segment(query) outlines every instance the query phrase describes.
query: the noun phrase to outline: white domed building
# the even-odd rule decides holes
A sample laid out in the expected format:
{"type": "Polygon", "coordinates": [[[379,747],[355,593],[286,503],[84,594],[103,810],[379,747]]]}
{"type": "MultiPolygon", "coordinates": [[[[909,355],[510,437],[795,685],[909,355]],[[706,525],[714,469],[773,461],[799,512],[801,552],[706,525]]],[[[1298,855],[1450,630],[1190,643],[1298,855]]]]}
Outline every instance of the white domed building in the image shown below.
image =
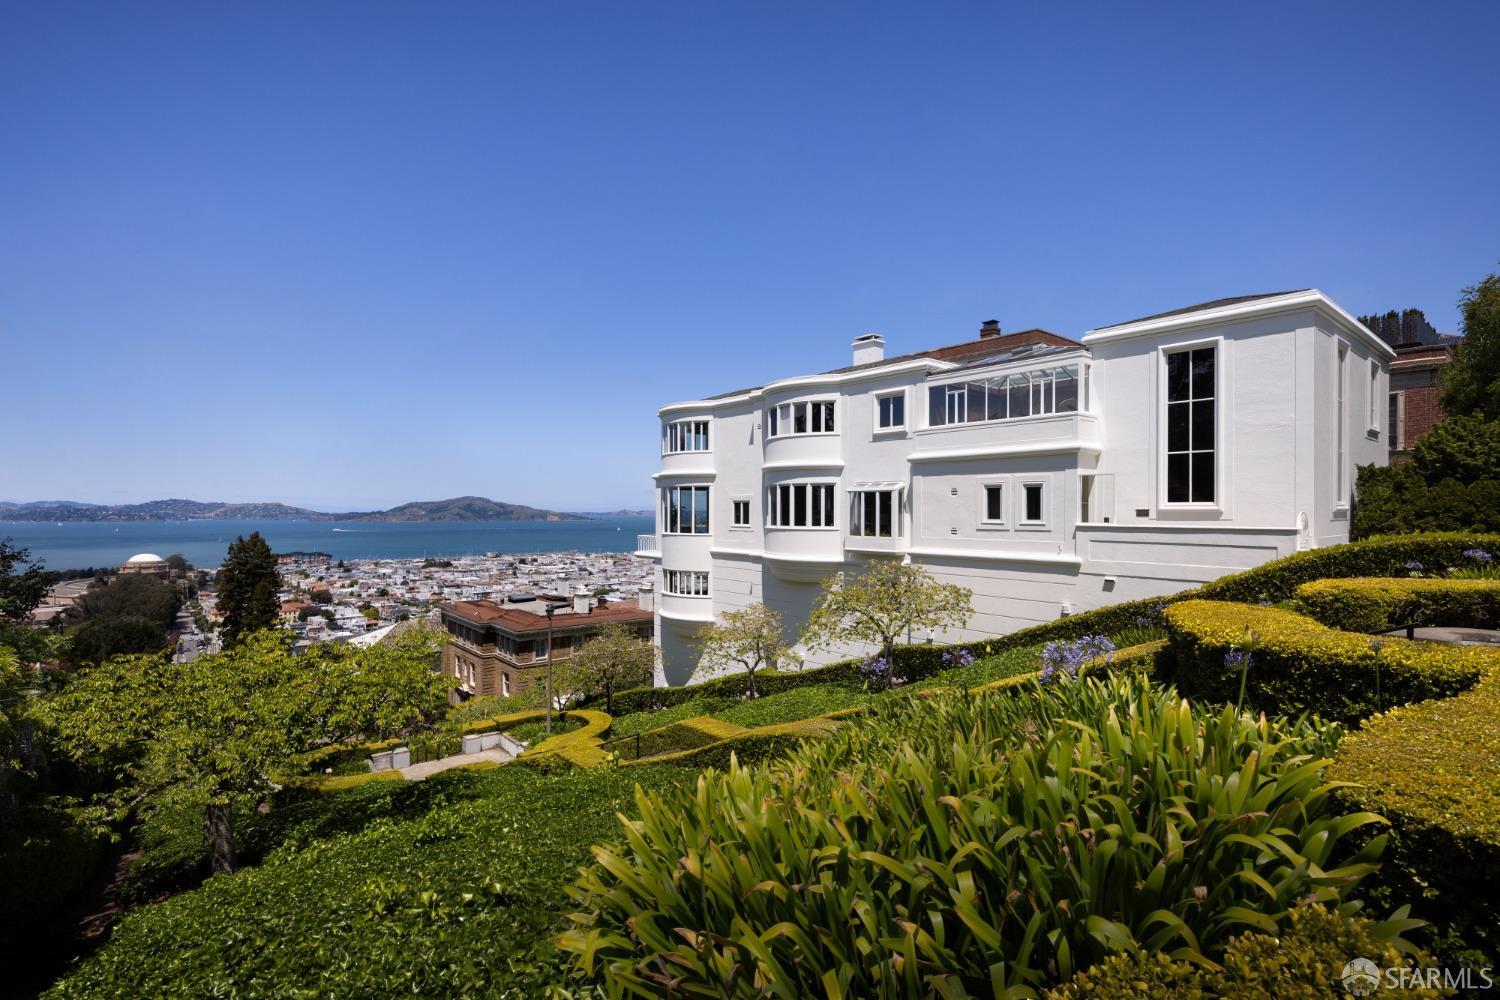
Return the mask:
{"type": "Polygon", "coordinates": [[[167,562],[161,557],[153,553],[140,553],[129,558],[120,568],[119,573],[124,574],[144,574],[153,575],[166,580],[170,575],[170,568],[167,562]]]}

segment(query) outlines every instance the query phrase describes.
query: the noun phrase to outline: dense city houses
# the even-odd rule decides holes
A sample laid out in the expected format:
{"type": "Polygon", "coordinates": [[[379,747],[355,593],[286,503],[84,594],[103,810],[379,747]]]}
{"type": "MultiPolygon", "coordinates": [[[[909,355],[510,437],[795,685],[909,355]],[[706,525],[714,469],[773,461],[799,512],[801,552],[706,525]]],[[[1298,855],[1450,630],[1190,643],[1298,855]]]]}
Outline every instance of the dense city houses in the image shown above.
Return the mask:
{"type": "Polygon", "coordinates": [[[283,588],[279,594],[284,624],[306,642],[333,641],[370,642],[392,634],[400,623],[416,620],[439,626],[438,607],[446,602],[506,604],[519,595],[567,594],[583,589],[592,600],[619,607],[636,601],[649,573],[627,554],[561,552],[510,555],[497,553],[441,558],[383,559],[334,561],[324,553],[291,553],[277,557],[283,588]]]}
{"type": "MultiPolygon", "coordinates": [[[[1302,549],[1348,541],[1355,466],[1386,463],[1392,349],[1321,292],[1312,289],[1217,300],[1092,330],[1078,341],[1036,328],[1007,334],[992,320],[970,341],[888,358],[878,334],[856,338],[849,366],[662,407],[657,533],[638,540],[638,554],[653,561],[658,594],[656,630],[667,682],[686,682],[698,666],[693,635],[722,612],[759,601],[779,612],[793,635],[802,628],[822,580],[880,558],[910,559],[940,579],[973,589],[975,615],[969,627],[945,640],[982,638],[1109,604],[1176,591],[1302,549]]],[[[829,662],[857,650],[806,651],[808,663],[829,662]]]]}

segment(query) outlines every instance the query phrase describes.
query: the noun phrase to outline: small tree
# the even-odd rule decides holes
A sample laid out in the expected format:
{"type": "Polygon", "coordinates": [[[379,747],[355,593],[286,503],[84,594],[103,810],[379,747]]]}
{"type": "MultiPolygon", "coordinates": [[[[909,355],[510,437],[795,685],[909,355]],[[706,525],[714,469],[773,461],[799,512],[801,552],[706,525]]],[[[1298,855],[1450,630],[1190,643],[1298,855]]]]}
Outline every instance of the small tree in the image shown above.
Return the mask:
{"type": "Polygon", "coordinates": [[[569,679],[578,689],[602,692],[606,702],[606,711],[613,714],[612,697],[616,691],[651,683],[656,660],[656,648],[623,623],[613,623],[602,628],[596,636],[586,641],[569,661],[569,679]]]}
{"type": "Polygon", "coordinates": [[[1443,367],[1441,403],[1447,415],[1478,414],[1489,420],[1500,419],[1500,275],[1490,274],[1478,284],[1465,289],[1459,304],[1462,314],[1463,335],[1454,348],[1452,363],[1443,367]]]}
{"type": "Polygon", "coordinates": [[[247,538],[238,537],[229,547],[226,559],[218,575],[218,605],[224,615],[221,633],[226,647],[235,645],[245,636],[257,630],[275,626],[279,612],[277,597],[280,581],[275,558],[269,546],[257,531],[247,538]]]}
{"type": "Polygon", "coordinates": [[[923,567],[892,561],[878,561],[853,577],[836,576],[824,581],[819,599],[809,619],[802,639],[810,648],[823,648],[842,643],[863,643],[879,646],[888,668],[894,669],[893,652],[897,638],[912,631],[963,628],[972,616],[972,593],[969,589],[936,581],[923,567]]]}
{"type": "Polygon", "coordinates": [[[410,632],[394,642],[360,650],[324,646],[297,657],[279,633],[263,631],[244,636],[234,649],[178,664],[163,655],[118,658],[85,672],[48,706],[51,720],[69,753],[77,759],[101,759],[117,765],[118,787],[95,804],[106,809],[189,804],[204,809],[204,831],[216,872],[232,872],[236,866],[232,823],[235,810],[253,806],[272,790],[275,781],[295,772],[299,755],[325,743],[389,735],[443,708],[448,682],[432,668],[442,640],[430,633],[410,632]]]}
{"type": "Polygon", "coordinates": [[[701,663],[712,668],[738,666],[748,675],[748,697],[757,698],[755,678],[757,671],[763,667],[773,668],[784,659],[794,659],[795,655],[785,640],[782,622],[778,613],[759,602],[743,608],[722,613],[717,621],[703,627],[697,637],[701,663]]]}
{"type": "Polygon", "coordinates": [[[24,622],[42,602],[48,590],[42,564],[30,560],[29,550],[12,545],[10,538],[0,539],[0,619],[18,622],[24,622]],[[25,568],[18,571],[17,567],[23,564],[25,568]]]}

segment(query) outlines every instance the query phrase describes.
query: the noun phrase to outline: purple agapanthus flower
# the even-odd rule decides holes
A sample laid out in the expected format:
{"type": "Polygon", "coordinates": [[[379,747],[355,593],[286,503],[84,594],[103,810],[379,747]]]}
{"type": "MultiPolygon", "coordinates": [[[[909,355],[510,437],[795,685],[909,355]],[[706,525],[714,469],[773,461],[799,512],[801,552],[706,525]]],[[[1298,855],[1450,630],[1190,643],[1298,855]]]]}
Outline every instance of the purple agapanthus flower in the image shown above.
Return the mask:
{"type": "Polygon", "coordinates": [[[859,671],[866,680],[878,686],[883,686],[888,683],[891,675],[890,663],[883,657],[874,657],[862,664],[859,671]]]}
{"type": "Polygon", "coordinates": [[[973,664],[975,658],[972,652],[964,647],[947,651],[942,655],[942,661],[945,667],[950,669],[955,668],[967,667],[973,664]]]}
{"type": "Polygon", "coordinates": [[[1485,550],[1477,547],[1463,551],[1462,555],[1475,561],[1487,563],[1493,560],[1492,554],[1485,550]]]}
{"type": "Polygon", "coordinates": [[[1419,572],[1423,571],[1425,568],[1421,562],[1415,560],[1411,560],[1404,563],[1404,568],[1410,571],[1419,572]]]}
{"type": "Polygon", "coordinates": [[[1227,651],[1224,655],[1224,666],[1231,669],[1237,670],[1247,665],[1250,657],[1249,653],[1242,649],[1234,648],[1227,651]]]}
{"type": "Polygon", "coordinates": [[[1043,649],[1040,679],[1042,683],[1049,684],[1061,680],[1063,676],[1074,680],[1084,664],[1098,658],[1111,659],[1116,646],[1104,635],[1090,635],[1071,642],[1057,640],[1046,644],[1043,649]]]}

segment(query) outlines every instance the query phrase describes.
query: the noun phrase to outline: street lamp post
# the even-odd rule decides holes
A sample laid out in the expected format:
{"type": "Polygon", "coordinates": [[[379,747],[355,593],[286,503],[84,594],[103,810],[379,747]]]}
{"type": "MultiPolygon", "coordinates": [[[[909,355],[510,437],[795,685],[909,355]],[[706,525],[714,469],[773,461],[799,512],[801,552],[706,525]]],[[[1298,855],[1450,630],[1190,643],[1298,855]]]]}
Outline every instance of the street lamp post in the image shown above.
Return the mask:
{"type": "Polygon", "coordinates": [[[552,639],[553,617],[555,610],[554,606],[548,602],[545,609],[547,619],[546,660],[546,722],[545,729],[546,735],[550,737],[552,730],[553,696],[552,679],[552,639]]]}

